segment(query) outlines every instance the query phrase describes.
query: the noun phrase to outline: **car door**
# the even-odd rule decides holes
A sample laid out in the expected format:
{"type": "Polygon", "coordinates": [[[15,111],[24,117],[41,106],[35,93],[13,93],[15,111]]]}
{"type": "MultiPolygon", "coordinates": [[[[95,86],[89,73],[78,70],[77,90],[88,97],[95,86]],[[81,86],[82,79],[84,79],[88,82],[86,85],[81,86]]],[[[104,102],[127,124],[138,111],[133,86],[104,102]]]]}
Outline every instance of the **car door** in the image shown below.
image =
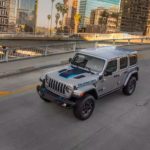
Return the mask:
{"type": "Polygon", "coordinates": [[[110,92],[116,89],[118,86],[117,84],[119,76],[118,71],[118,60],[116,59],[109,61],[104,72],[102,83],[102,90],[103,90],[102,94],[105,94],[110,92]]]}
{"type": "Polygon", "coordinates": [[[119,77],[118,83],[118,87],[121,87],[123,85],[128,74],[128,63],[129,65],[128,57],[122,57],[121,59],[120,57],[119,64],[119,71],[118,71],[120,76],[119,77]]]}

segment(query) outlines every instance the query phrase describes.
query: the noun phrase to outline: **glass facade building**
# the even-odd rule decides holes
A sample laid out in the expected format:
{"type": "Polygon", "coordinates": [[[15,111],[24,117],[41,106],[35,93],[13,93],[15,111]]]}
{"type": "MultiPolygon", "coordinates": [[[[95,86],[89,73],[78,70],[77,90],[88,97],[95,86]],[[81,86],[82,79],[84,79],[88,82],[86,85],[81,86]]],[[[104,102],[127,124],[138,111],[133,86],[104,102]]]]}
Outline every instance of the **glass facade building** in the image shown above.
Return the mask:
{"type": "Polygon", "coordinates": [[[37,10],[37,6],[38,0],[18,0],[17,7],[17,20],[16,18],[17,23],[17,27],[22,30],[26,32],[34,32],[36,27],[37,10]]]}
{"type": "Polygon", "coordinates": [[[80,4],[79,11],[80,14],[82,19],[81,18],[80,28],[86,27],[86,26],[90,24],[90,15],[92,10],[97,8],[100,7],[104,7],[108,8],[113,6],[114,5],[119,5],[120,0],[80,0],[80,4]]]}

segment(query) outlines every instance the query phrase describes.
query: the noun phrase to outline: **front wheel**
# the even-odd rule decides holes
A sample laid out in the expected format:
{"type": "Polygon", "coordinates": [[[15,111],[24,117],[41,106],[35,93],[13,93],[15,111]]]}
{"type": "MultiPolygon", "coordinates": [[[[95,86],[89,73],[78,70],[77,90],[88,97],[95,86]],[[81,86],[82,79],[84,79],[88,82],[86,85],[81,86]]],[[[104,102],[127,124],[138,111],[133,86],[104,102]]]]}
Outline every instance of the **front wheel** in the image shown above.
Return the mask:
{"type": "Polygon", "coordinates": [[[133,75],[129,80],[127,84],[123,89],[123,93],[126,95],[132,95],[134,93],[136,86],[136,79],[133,75]]]}
{"type": "Polygon", "coordinates": [[[92,114],[94,110],[95,106],[95,101],[94,97],[90,95],[86,95],[86,96],[78,100],[76,106],[74,108],[74,113],[75,117],[79,119],[80,120],[87,120],[92,114]]]}

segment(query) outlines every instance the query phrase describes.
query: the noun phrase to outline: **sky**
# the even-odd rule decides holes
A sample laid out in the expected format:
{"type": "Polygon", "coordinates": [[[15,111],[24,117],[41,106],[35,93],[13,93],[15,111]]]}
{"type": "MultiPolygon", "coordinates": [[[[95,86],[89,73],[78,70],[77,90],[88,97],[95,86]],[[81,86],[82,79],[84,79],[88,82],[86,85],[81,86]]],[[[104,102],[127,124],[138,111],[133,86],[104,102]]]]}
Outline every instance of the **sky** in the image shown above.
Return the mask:
{"type": "MultiPolygon", "coordinates": [[[[50,14],[51,14],[51,0],[39,0],[38,9],[38,15],[37,22],[37,26],[47,27],[48,25],[47,15],[50,14]]],[[[55,4],[59,2],[63,2],[63,0],[55,0],[54,4],[54,8],[53,15],[54,13],[53,18],[53,25],[54,23],[56,10],[55,9],[55,4]]]]}
{"type": "MultiPolygon", "coordinates": [[[[51,14],[51,0],[39,0],[38,9],[38,15],[37,22],[37,26],[47,27],[48,26],[48,22],[47,15],[50,14],[51,14]]],[[[55,4],[59,2],[63,2],[63,0],[55,0],[54,4],[53,17],[53,26],[55,23],[55,15],[56,13],[55,4]]],[[[100,1],[116,4],[118,4],[120,0],[100,0],[100,1]]]]}

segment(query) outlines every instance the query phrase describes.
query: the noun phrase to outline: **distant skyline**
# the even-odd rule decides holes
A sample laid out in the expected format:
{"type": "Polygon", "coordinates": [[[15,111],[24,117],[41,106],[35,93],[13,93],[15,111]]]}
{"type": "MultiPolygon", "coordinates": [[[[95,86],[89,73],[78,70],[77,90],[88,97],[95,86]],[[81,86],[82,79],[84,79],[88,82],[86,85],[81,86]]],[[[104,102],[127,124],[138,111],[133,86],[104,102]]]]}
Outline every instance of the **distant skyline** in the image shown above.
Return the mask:
{"type": "MultiPolygon", "coordinates": [[[[48,25],[47,15],[51,13],[51,0],[39,0],[38,9],[38,15],[37,22],[37,26],[45,27],[49,26],[48,25]]],[[[114,5],[118,5],[120,1],[121,0],[99,0],[97,1],[106,2],[103,4],[109,3],[114,5]]],[[[63,0],[55,0],[54,3],[53,19],[53,26],[55,23],[55,15],[56,13],[55,4],[59,2],[63,2],[63,0]]],[[[98,5],[97,7],[99,7],[98,5]]]]}

